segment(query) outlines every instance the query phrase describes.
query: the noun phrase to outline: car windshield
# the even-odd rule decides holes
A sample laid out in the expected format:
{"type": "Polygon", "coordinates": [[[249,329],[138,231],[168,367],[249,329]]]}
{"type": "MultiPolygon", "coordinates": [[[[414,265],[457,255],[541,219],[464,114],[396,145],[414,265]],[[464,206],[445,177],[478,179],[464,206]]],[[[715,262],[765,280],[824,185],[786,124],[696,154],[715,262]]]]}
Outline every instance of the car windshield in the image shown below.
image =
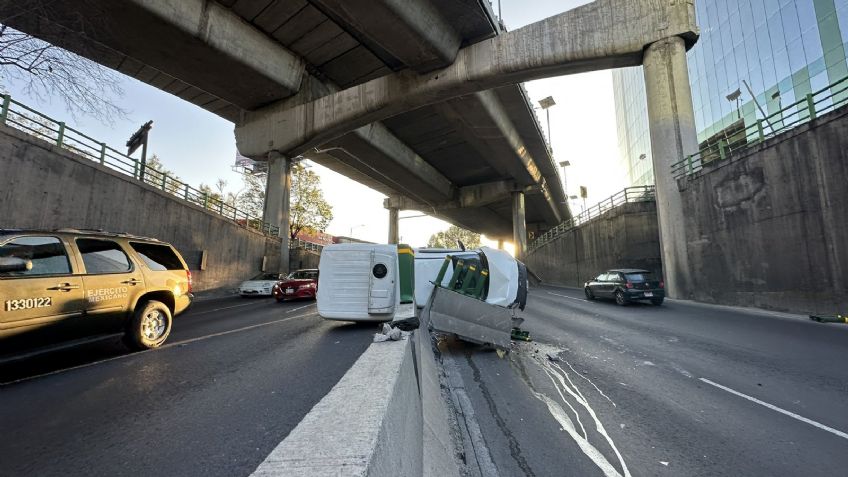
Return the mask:
{"type": "Polygon", "coordinates": [[[252,278],[251,280],[260,281],[269,281],[278,280],[279,275],[278,274],[268,273],[262,273],[252,278]]]}
{"type": "Polygon", "coordinates": [[[627,281],[632,282],[645,282],[651,280],[651,274],[648,272],[641,272],[639,273],[629,273],[625,274],[627,281]]]}
{"type": "Polygon", "coordinates": [[[292,280],[311,279],[317,279],[317,272],[310,270],[299,270],[289,274],[287,278],[292,280]]]}

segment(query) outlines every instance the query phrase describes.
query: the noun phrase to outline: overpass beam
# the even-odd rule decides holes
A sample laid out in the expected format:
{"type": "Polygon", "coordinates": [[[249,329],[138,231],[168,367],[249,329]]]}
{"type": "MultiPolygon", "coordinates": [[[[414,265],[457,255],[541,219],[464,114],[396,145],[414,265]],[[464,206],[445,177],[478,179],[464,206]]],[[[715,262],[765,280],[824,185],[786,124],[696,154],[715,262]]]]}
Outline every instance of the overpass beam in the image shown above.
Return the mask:
{"type": "Polygon", "coordinates": [[[523,81],[610,68],[639,65],[642,61],[645,47],[666,38],[680,36],[693,45],[698,36],[693,0],[597,0],[577,8],[461,49],[452,64],[435,72],[420,75],[408,69],[369,81],[292,108],[282,102],[246,114],[245,120],[235,128],[238,148],[247,157],[262,156],[271,149],[293,156],[368,124],[426,105],[439,103],[448,99],[523,81]]]}
{"type": "Polygon", "coordinates": [[[673,297],[686,297],[691,291],[689,276],[691,272],[688,261],[684,216],[679,189],[671,171],[672,164],[698,151],[697,138],[686,56],[686,46],[682,38],[671,37],[652,44],[647,48],[644,57],[644,72],[647,96],[648,116],[652,151],[652,160],[656,186],[656,199],[664,276],[669,295],[673,297]]]}
{"type": "Polygon", "coordinates": [[[269,158],[269,164],[267,180],[264,213],[263,221],[279,228],[280,236],[282,240],[279,267],[279,272],[288,272],[289,264],[290,229],[290,197],[292,180],[291,175],[292,161],[284,156],[269,158]]]}
{"type": "Polygon", "coordinates": [[[425,73],[448,65],[453,62],[461,45],[462,38],[451,26],[431,0],[374,0],[367,2],[368,8],[362,8],[364,4],[345,0],[311,0],[325,11],[329,11],[346,24],[387,63],[395,69],[405,65],[420,73],[425,73]]]}
{"type": "Polygon", "coordinates": [[[515,249],[515,255],[516,259],[523,260],[527,251],[527,235],[524,191],[516,191],[512,193],[512,207],[513,229],[513,241],[515,249]]]}
{"type": "Polygon", "coordinates": [[[389,215],[389,219],[388,244],[399,244],[399,209],[396,207],[388,207],[389,215]]]}

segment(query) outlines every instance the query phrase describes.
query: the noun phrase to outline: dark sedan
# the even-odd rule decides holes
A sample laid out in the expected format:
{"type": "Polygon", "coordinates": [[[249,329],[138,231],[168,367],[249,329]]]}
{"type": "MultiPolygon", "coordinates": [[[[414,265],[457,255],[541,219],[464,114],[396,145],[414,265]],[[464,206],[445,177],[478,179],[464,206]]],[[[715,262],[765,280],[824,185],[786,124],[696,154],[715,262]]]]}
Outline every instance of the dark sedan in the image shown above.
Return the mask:
{"type": "Polygon", "coordinates": [[[650,271],[638,269],[615,269],[608,271],[585,283],[584,290],[587,299],[592,300],[599,298],[609,298],[614,299],[616,303],[623,306],[633,301],[646,300],[658,306],[663,303],[665,296],[664,282],[654,278],[650,271]]]}

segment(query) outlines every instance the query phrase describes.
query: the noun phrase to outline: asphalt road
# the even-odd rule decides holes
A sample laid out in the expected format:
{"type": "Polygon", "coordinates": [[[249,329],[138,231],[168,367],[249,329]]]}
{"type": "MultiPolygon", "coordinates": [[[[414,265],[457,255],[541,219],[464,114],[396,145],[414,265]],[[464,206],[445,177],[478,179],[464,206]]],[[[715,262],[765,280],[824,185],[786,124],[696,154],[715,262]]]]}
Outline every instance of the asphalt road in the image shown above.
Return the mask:
{"type": "Polygon", "coordinates": [[[494,466],[501,476],[607,475],[732,476],[844,476],[848,467],[848,326],[816,323],[783,315],[670,301],[661,307],[640,304],[621,308],[610,302],[588,302],[580,290],[541,287],[531,291],[524,326],[535,341],[518,345],[505,357],[459,342],[449,342],[446,354],[462,378],[484,440],[494,466]]]}
{"type": "Polygon", "coordinates": [[[36,358],[0,365],[0,406],[0,476],[39,475],[182,475],[229,476],[248,475],[334,385],[369,345],[375,326],[322,321],[316,314],[314,302],[289,302],[278,305],[273,299],[229,299],[198,302],[192,310],[176,319],[173,331],[164,348],[140,353],[129,353],[114,339],[36,358]]]}

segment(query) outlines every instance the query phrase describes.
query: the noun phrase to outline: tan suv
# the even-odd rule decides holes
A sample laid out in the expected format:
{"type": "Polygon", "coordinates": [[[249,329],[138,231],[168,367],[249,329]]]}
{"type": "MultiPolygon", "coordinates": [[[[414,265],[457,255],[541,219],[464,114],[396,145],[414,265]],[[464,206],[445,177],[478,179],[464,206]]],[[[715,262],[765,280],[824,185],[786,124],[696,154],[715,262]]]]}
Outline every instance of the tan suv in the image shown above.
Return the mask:
{"type": "Polygon", "coordinates": [[[88,339],[101,335],[123,333],[125,344],[136,350],[155,348],[165,342],[172,328],[172,318],[186,310],[191,304],[191,274],[181,256],[171,245],[154,239],[123,234],[67,229],[48,231],[0,229],[0,345],[0,354],[56,343],[88,339]]]}

